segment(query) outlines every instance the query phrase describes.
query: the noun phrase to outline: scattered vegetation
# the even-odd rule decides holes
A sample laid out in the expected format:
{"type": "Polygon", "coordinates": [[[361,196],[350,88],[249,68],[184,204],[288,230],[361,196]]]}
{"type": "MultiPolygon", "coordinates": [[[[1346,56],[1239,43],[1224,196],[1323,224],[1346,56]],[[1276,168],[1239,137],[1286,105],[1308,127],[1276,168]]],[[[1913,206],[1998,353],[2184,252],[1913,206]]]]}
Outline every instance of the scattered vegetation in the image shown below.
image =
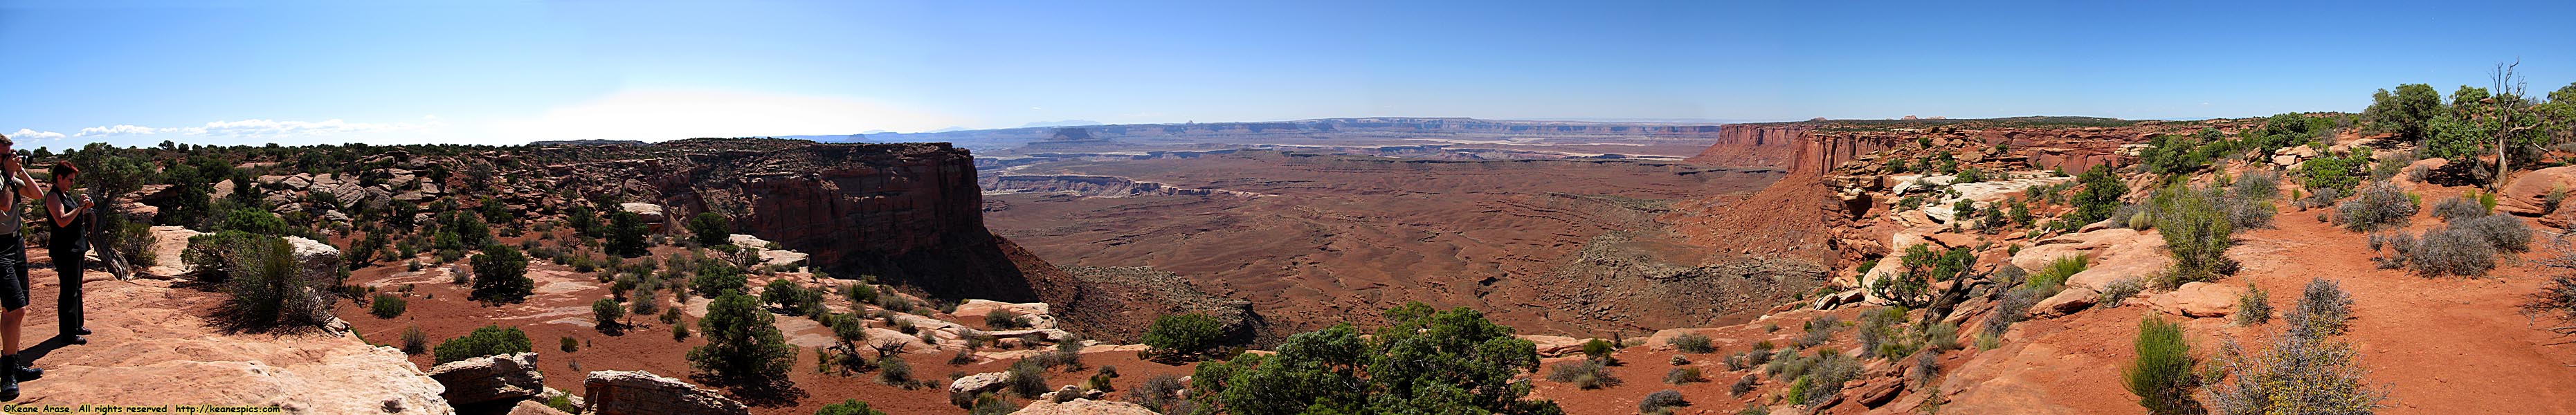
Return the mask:
{"type": "Polygon", "coordinates": [[[1143,342],[1154,350],[1156,355],[1177,358],[1195,358],[1216,349],[1223,335],[1223,327],[1214,318],[1203,314],[1190,313],[1160,316],[1150,325],[1142,338],[1143,342]]]}
{"type": "Polygon", "coordinates": [[[2351,200],[2345,201],[2336,207],[2341,225],[2348,229],[2359,232],[2367,232],[2385,227],[2403,227],[2411,216],[2418,212],[2418,206],[2414,198],[2390,183],[2376,182],[2361,187],[2351,200]]]}
{"type": "Polygon", "coordinates": [[[332,281],[306,275],[283,238],[235,231],[192,236],[182,260],[199,269],[202,280],[220,283],[226,297],[215,311],[216,320],[225,330],[238,331],[298,330],[318,327],[330,320],[329,309],[333,301],[326,287],[336,284],[332,281]]]}
{"type": "Polygon", "coordinates": [[[2249,283],[2244,290],[2239,293],[2237,311],[2230,315],[2231,321],[2240,326],[2252,326],[2268,323],[2273,317],[2274,311],[2268,302],[2268,292],[2249,283]]]}
{"type": "Polygon", "coordinates": [[[1696,333],[1683,333],[1668,340],[1668,344],[1685,353],[1703,354],[1716,352],[1716,348],[1712,345],[1712,341],[1709,337],[1696,333]]]}
{"type": "Polygon", "coordinates": [[[369,302],[370,314],[382,318],[394,318],[403,314],[407,308],[407,300],[399,296],[385,293],[373,294],[369,302]]]}
{"type": "Polygon", "coordinates": [[[2287,322],[2268,350],[2249,353],[2232,341],[2223,344],[2211,381],[2207,404],[2213,412],[2224,414],[2261,414],[2284,413],[2319,414],[2371,414],[2388,395],[2371,391],[2362,379],[2365,373],[2353,360],[2356,353],[2348,344],[2331,338],[2341,332],[2343,322],[2349,317],[2349,297],[2332,283],[2318,278],[2308,285],[2300,303],[2283,318],[2287,322]]]}
{"type": "Polygon", "coordinates": [[[784,382],[795,360],[796,348],[786,342],[774,323],[775,315],[761,309],[758,299],[738,292],[728,292],[709,303],[707,315],[698,321],[699,330],[708,338],[708,344],[691,349],[686,356],[693,368],[713,379],[735,386],[769,386],[773,382],[784,382]]]}
{"type": "Polygon", "coordinates": [[[1493,324],[1475,310],[1461,308],[1438,312],[1421,303],[1411,303],[1386,311],[1385,316],[1393,323],[1364,340],[1351,325],[1338,325],[1318,331],[1291,335],[1273,355],[1243,354],[1226,361],[1201,363],[1192,378],[1191,397],[1198,413],[1220,412],[1241,415],[1270,415],[1304,413],[1310,411],[1440,413],[1554,414],[1563,412],[1551,401],[1523,399],[1529,389],[1514,380],[1539,366],[1533,343],[1514,337],[1512,328],[1493,324]]]}
{"type": "Polygon", "coordinates": [[[515,327],[505,328],[494,325],[488,325],[477,329],[464,336],[443,341],[433,349],[435,363],[440,364],[484,356],[532,352],[533,343],[522,331],[515,327]]]}
{"type": "Polygon", "coordinates": [[[728,245],[732,234],[730,226],[730,220],[722,214],[711,212],[702,212],[695,216],[688,222],[687,227],[698,244],[705,246],[728,245]]]}
{"type": "MultiPolygon", "coordinates": [[[[2234,203],[2220,189],[2196,189],[2177,184],[2154,193],[2151,199],[2155,224],[2174,262],[2157,281],[2158,286],[2172,288],[2188,282],[2209,281],[2234,272],[2239,265],[2223,253],[2234,244],[2232,234],[2237,225],[2231,219],[2234,203]]],[[[2271,210],[2266,203],[2248,210],[2260,210],[2260,223],[2268,226],[2271,210]]]]}
{"type": "Polygon", "coordinates": [[[1561,362],[1550,366],[1547,380],[1572,384],[1582,389],[1596,389],[1617,385],[1623,382],[1609,371],[1603,361],[1596,359],[1587,359],[1578,361],[1561,362]]]}
{"type": "Polygon", "coordinates": [[[2138,334],[2134,342],[2136,356],[2122,371],[2123,384],[2130,393],[2139,397],[2139,403],[2153,414],[2177,414],[2196,413],[2200,405],[2191,397],[2198,384],[2195,372],[2198,362],[2191,354],[2191,346],[2182,336],[2180,325],[2151,316],[2140,321],[2138,334]]]}
{"type": "Polygon", "coordinates": [[[1670,412],[1668,408],[1690,405],[1679,391],[1667,389],[1651,393],[1640,400],[1638,407],[1641,412],[1653,414],[1665,414],[1670,412]]]}
{"type": "Polygon", "coordinates": [[[473,256],[472,263],[474,271],[473,289],[470,298],[488,303],[519,303],[532,294],[534,283],[526,274],[527,259],[517,248],[496,244],[483,247],[483,253],[473,256]]]}

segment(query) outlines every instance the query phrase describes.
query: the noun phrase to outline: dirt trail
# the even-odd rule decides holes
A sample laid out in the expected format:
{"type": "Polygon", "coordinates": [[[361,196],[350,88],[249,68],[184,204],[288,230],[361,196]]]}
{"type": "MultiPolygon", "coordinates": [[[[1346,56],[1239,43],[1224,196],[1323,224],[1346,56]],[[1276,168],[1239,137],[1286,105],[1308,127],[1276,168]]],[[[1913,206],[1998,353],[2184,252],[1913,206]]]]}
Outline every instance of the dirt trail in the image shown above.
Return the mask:
{"type": "MultiPolygon", "coordinates": [[[[2543,273],[2523,261],[2506,260],[2492,276],[2481,278],[2426,278],[2373,266],[2365,234],[2343,230],[2315,220],[2316,211],[2282,211],[2276,228],[2238,232],[2239,245],[2228,253],[2243,263],[2243,270],[2220,283],[2261,287],[2276,310],[2293,307],[2311,277],[2335,281],[2353,297],[2355,319],[2342,339],[2353,344],[2374,390],[2390,392],[2386,414],[2517,413],[2576,413],[2576,347],[2539,330],[2514,307],[2547,280],[2543,273]]],[[[2118,382],[2117,367],[2131,359],[2136,320],[2156,311],[2132,305],[2107,309],[2099,307],[2070,316],[2017,324],[2002,348],[1983,352],[1943,384],[1957,392],[1948,411],[2031,413],[2144,413],[2118,382]]],[[[2183,319],[2199,357],[2214,358],[2222,339],[2232,339],[2249,348],[2264,347],[2279,323],[2237,328],[2222,318],[2183,319]]],[[[2415,233],[2442,226],[2438,219],[2419,214],[2408,229],[2415,233]]],[[[2458,192],[2437,189],[2426,192],[2427,204],[2458,192]]],[[[2534,252],[2522,255],[2534,259],[2550,253],[2534,252]]]]}

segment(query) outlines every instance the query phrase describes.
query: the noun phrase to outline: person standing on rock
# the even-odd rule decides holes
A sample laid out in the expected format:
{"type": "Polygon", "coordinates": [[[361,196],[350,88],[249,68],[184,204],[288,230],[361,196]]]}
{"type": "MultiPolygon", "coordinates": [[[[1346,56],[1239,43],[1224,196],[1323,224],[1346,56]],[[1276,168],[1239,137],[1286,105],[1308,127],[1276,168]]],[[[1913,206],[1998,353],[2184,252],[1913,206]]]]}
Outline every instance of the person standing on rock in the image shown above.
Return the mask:
{"type": "Polygon", "coordinates": [[[29,300],[29,288],[23,240],[19,231],[24,222],[17,202],[22,199],[41,198],[33,179],[23,168],[20,158],[13,148],[14,142],[0,135],[0,193],[6,193],[6,204],[0,204],[0,310],[0,342],[0,401],[13,401],[20,396],[18,381],[33,380],[41,376],[42,371],[24,366],[18,355],[23,320],[29,300]]]}
{"type": "Polygon", "coordinates": [[[70,161],[58,161],[48,170],[53,183],[51,191],[45,193],[44,201],[52,226],[48,247],[60,284],[58,299],[59,337],[74,345],[88,344],[85,335],[92,333],[83,322],[82,282],[85,268],[85,253],[89,248],[86,237],[92,216],[88,214],[96,203],[76,193],[73,188],[80,171],[70,161]]]}

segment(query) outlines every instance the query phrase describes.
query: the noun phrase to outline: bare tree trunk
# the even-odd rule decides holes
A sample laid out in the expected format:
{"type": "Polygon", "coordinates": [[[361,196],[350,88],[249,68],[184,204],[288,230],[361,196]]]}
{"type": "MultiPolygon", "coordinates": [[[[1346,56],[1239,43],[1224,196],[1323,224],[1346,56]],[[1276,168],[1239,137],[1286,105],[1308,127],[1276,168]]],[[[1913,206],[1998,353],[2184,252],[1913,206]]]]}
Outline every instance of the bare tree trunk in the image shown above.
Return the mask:
{"type": "Polygon", "coordinates": [[[102,193],[96,187],[92,187],[90,199],[101,202],[88,214],[92,215],[87,232],[90,246],[111,274],[118,280],[131,280],[134,274],[132,266],[117,249],[116,242],[106,230],[106,214],[114,214],[115,200],[102,193]]]}

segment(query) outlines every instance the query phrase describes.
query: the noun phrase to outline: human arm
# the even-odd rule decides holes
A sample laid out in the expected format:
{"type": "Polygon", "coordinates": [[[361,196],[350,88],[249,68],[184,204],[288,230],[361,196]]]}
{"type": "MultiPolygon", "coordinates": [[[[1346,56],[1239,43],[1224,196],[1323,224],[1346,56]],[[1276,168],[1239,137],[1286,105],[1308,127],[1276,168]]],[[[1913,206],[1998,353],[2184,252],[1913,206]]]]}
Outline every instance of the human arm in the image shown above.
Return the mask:
{"type": "Polygon", "coordinates": [[[79,212],[65,210],[56,196],[62,192],[48,192],[43,197],[43,203],[53,224],[58,227],[67,226],[78,217],[79,212]]]}

